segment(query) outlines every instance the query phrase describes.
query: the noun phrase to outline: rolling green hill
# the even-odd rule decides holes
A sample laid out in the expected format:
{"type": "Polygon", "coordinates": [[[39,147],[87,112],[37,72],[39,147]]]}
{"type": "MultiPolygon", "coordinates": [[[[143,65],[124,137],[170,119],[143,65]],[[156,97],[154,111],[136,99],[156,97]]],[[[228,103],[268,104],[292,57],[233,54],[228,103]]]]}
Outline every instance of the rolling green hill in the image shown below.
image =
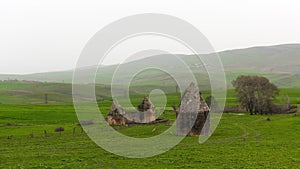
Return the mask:
{"type": "MultiPolygon", "coordinates": [[[[33,82],[0,82],[0,105],[11,104],[11,105],[22,104],[44,104],[45,100],[45,94],[47,94],[49,103],[47,104],[54,105],[71,104],[73,100],[72,99],[72,85],[67,83],[33,82]]],[[[145,85],[140,85],[138,86],[132,86],[129,91],[130,91],[130,96],[133,102],[139,103],[144,96],[149,95],[150,92],[155,89],[160,89],[164,91],[167,95],[169,101],[167,106],[177,105],[180,103],[170,98],[180,98],[180,93],[176,93],[176,86],[167,86],[145,85]]],[[[111,101],[111,90],[110,86],[106,85],[96,85],[95,88],[97,101],[106,103],[111,101]]],[[[291,104],[295,104],[300,105],[300,90],[295,88],[280,88],[280,94],[277,98],[277,102],[280,102],[281,97],[288,94],[291,100],[291,104]]],[[[230,106],[238,105],[238,102],[236,100],[235,93],[233,89],[229,89],[227,92],[227,105],[230,106]]],[[[201,89],[200,85],[200,89],[204,97],[210,95],[210,91],[201,89]]]]}
{"type": "MultiPolygon", "coordinates": [[[[239,75],[260,75],[265,76],[278,86],[281,88],[300,88],[300,44],[284,44],[286,45],[267,46],[255,47],[243,49],[239,49],[220,52],[218,53],[222,61],[226,75],[228,87],[232,87],[230,82],[239,75]]],[[[139,70],[144,67],[155,65],[160,65],[174,73],[185,78],[188,72],[181,72],[179,68],[181,63],[175,59],[173,55],[156,55],[150,57],[125,63],[120,65],[121,70],[118,79],[116,79],[116,83],[122,84],[125,80],[129,78],[131,73],[137,73],[136,69],[139,70]]],[[[0,80],[16,79],[20,80],[56,82],[61,82],[70,83],[72,80],[73,71],[69,70],[70,71],[52,72],[40,73],[24,75],[0,75],[0,80]]],[[[136,75],[132,82],[136,85],[143,85],[147,84],[172,86],[176,84],[171,75],[161,71],[152,69],[148,69],[136,75]]],[[[200,63],[197,56],[193,55],[176,55],[181,59],[182,59],[193,72],[200,85],[204,87],[209,85],[209,79],[207,74],[204,69],[203,64],[200,63]]],[[[96,82],[100,84],[110,84],[114,71],[117,67],[117,65],[112,65],[110,66],[104,66],[96,73],[96,82]]],[[[91,66],[80,70],[84,75],[92,75],[94,67],[92,64],[91,66]]],[[[209,54],[200,56],[204,57],[208,57],[213,54],[209,54]]],[[[214,65],[205,65],[209,67],[214,65]]]]}

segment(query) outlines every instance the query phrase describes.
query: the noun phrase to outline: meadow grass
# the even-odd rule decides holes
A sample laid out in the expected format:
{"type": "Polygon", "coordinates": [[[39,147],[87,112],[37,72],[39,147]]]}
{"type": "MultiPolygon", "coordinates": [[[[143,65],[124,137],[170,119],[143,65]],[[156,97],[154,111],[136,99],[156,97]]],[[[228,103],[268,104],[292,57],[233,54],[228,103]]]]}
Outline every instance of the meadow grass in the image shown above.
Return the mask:
{"type": "MultiPolygon", "coordinates": [[[[179,144],[167,152],[160,155],[149,158],[141,159],[131,159],[115,155],[108,152],[99,147],[88,138],[85,133],[81,132],[80,128],[72,123],[68,124],[37,125],[31,126],[9,126],[1,127],[1,144],[0,148],[1,152],[1,160],[0,167],[3,168],[106,168],[297,168],[300,161],[300,151],[299,147],[300,141],[299,130],[300,120],[300,116],[290,115],[273,115],[270,122],[266,121],[266,116],[256,116],[229,114],[224,114],[218,127],[208,141],[203,144],[198,144],[198,137],[187,137],[179,144]],[[65,126],[65,131],[60,134],[53,131],[58,126],[65,126]],[[6,134],[13,135],[12,139],[6,139],[6,134]],[[44,136],[43,129],[48,130],[48,136],[44,136]],[[32,138],[27,135],[34,131],[34,137],[32,138]],[[72,133],[75,126],[76,132],[72,133]]],[[[146,126],[134,126],[118,131],[124,134],[134,137],[149,137],[154,135],[153,129],[156,128],[156,133],[167,128],[164,124],[158,124],[146,126]]]]}
{"type": "MultiPolygon", "coordinates": [[[[179,144],[167,152],[157,156],[141,159],[132,159],[115,155],[106,151],[94,143],[82,130],[78,124],[78,120],[72,103],[68,100],[64,102],[57,102],[46,105],[24,104],[17,99],[24,99],[22,95],[18,95],[16,102],[20,104],[12,104],[14,97],[9,103],[0,105],[0,168],[298,168],[300,163],[300,116],[295,114],[265,116],[267,115],[258,115],[250,116],[247,112],[231,113],[224,113],[219,125],[216,130],[206,142],[202,144],[198,143],[198,137],[187,137],[179,144]],[[66,130],[61,133],[53,131],[58,127],[62,127],[66,130]],[[270,121],[265,120],[269,117],[270,121]]],[[[122,128],[116,127],[117,131],[123,134],[133,137],[150,137],[158,134],[164,131],[170,126],[163,123],[152,125],[136,125],[122,128]]],[[[170,106],[179,104],[180,94],[172,93],[174,94],[167,94],[167,107],[161,117],[170,119],[172,123],[175,119],[175,114],[170,106]]],[[[281,94],[276,100],[279,102],[282,95],[288,94],[293,104],[299,104],[300,89],[281,89],[281,94]]],[[[102,97],[102,100],[98,102],[99,107],[104,116],[108,112],[112,102],[108,97],[102,97]]],[[[239,105],[235,97],[234,90],[228,90],[226,106],[239,105]]],[[[136,93],[131,96],[131,100],[134,106],[139,104],[144,95],[136,93]]],[[[38,94],[43,94],[42,89],[36,88],[33,90],[31,86],[27,86],[27,90],[32,90],[38,94]]],[[[61,87],[61,92],[65,91],[65,98],[70,97],[66,88],[61,87]]],[[[48,84],[54,88],[48,91],[58,90],[58,85],[54,84],[48,84]]],[[[6,89],[0,89],[4,92],[17,89],[11,87],[6,89]]],[[[17,85],[21,91],[26,88],[17,85]]],[[[205,96],[210,93],[203,92],[205,96]]],[[[6,99],[2,95],[0,99],[6,99]]]]}

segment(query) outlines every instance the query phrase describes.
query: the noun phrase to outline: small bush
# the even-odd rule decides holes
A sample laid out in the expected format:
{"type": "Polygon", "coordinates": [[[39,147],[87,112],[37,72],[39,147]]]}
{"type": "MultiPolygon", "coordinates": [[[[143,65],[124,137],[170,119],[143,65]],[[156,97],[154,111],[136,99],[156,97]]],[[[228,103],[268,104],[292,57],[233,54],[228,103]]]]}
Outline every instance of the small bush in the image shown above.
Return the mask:
{"type": "Polygon", "coordinates": [[[6,125],[4,126],[17,126],[17,124],[15,123],[8,122],[4,124],[6,125]]]}
{"type": "Polygon", "coordinates": [[[64,131],[64,128],[62,127],[58,127],[60,128],[57,128],[53,131],[57,132],[61,132],[64,131]]]}

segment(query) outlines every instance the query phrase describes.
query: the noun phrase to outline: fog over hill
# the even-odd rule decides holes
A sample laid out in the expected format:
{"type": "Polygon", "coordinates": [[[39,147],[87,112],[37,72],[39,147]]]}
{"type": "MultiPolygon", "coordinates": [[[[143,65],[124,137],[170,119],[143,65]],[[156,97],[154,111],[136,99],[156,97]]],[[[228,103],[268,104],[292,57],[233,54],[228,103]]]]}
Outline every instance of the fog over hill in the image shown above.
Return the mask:
{"type": "MultiPolygon", "coordinates": [[[[300,44],[282,44],[284,45],[266,46],[261,46],[248,48],[223,51],[218,53],[223,64],[226,75],[227,83],[230,88],[230,81],[240,75],[262,75],[267,77],[274,83],[280,87],[289,87],[293,88],[300,87],[300,44]]],[[[146,67],[150,65],[164,65],[168,69],[182,76],[185,76],[186,72],[176,71],[178,67],[178,61],[174,61],[174,55],[165,55],[157,55],[125,63],[119,66],[123,68],[115,82],[122,83],[126,78],[130,78],[130,73],[134,72],[137,67],[146,67]]],[[[23,75],[0,75],[0,80],[16,79],[21,80],[56,82],[63,82],[68,83],[72,82],[73,70],[67,70],[68,71],[38,73],[23,75]]],[[[175,85],[176,83],[170,75],[160,70],[144,70],[136,75],[132,82],[137,85],[151,84],[156,85],[175,85]]],[[[186,55],[178,54],[177,57],[183,60],[189,69],[193,71],[198,81],[204,86],[209,83],[208,77],[203,64],[199,64],[198,56],[194,55],[186,55]]],[[[107,84],[111,83],[111,78],[117,65],[112,65],[110,66],[103,66],[98,71],[96,77],[96,83],[107,84]]],[[[90,71],[94,68],[91,64],[91,68],[86,68],[82,69],[83,75],[93,75],[90,71]]],[[[201,55],[201,57],[208,57],[213,54],[209,54],[207,55],[201,55]]],[[[212,65],[204,65],[207,66],[214,66],[212,65]]]]}

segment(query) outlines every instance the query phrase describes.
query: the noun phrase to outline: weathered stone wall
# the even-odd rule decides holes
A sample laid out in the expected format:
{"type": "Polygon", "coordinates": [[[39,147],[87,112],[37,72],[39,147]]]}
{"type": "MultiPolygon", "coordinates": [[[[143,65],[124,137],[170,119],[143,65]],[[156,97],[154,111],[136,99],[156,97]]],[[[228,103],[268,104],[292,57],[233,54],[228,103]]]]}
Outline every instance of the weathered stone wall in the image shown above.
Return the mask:
{"type": "Polygon", "coordinates": [[[110,125],[124,125],[127,123],[150,123],[156,120],[156,114],[154,110],[154,107],[148,98],[149,97],[145,97],[142,102],[138,107],[138,110],[134,112],[127,111],[121,107],[117,101],[115,100],[114,99],[113,104],[111,107],[110,111],[108,112],[107,121],[110,125]]]}
{"type": "Polygon", "coordinates": [[[124,117],[130,121],[137,123],[148,123],[152,122],[156,120],[156,113],[150,109],[147,110],[142,112],[139,111],[137,112],[128,113],[124,114],[124,117]]]}

